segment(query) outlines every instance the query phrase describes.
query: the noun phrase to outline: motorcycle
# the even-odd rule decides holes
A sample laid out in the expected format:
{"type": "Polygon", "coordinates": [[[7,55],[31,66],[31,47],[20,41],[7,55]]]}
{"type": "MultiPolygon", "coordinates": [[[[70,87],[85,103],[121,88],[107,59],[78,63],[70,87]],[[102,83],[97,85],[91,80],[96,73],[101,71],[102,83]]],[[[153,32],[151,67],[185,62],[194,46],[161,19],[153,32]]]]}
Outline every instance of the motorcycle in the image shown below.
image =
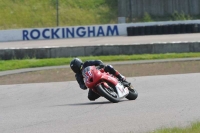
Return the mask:
{"type": "Polygon", "coordinates": [[[137,92],[130,83],[127,82],[127,83],[120,82],[115,76],[104,71],[104,69],[96,67],[97,66],[89,66],[85,68],[84,68],[82,72],[82,73],[84,80],[86,86],[93,91],[99,95],[104,97],[111,102],[116,103],[120,102],[121,99],[126,98],[129,100],[134,100],[138,97],[138,93],[137,92]]]}

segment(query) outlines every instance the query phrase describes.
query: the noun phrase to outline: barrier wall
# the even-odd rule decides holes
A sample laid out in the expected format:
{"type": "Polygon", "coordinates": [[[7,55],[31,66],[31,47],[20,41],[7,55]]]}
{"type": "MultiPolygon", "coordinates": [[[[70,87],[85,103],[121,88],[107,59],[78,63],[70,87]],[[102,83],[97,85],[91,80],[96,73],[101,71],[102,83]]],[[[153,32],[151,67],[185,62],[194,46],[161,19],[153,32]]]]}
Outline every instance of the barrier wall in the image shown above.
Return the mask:
{"type": "Polygon", "coordinates": [[[65,27],[61,27],[43,28],[25,29],[5,30],[0,30],[0,42],[11,41],[15,41],[44,40],[54,39],[75,38],[93,37],[112,36],[127,36],[127,27],[133,27],[150,26],[152,27],[158,25],[172,25],[177,24],[175,25],[184,24],[200,24],[200,20],[189,20],[187,21],[173,21],[155,22],[135,23],[114,24],[102,25],[85,26],[65,27]]]}
{"type": "Polygon", "coordinates": [[[91,46],[84,46],[72,47],[42,48],[21,49],[0,49],[0,55],[1,59],[5,60],[14,59],[12,58],[18,59],[27,58],[25,57],[34,58],[47,58],[66,57],[87,56],[94,55],[92,56],[107,55],[119,55],[140,54],[146,54],[167,53],[172,53],[193,52],[200,52],[200,42],[179,42],[177,43],[164,43],[144,44],[139,44],[119,45],[111,45],[91,46]]]}

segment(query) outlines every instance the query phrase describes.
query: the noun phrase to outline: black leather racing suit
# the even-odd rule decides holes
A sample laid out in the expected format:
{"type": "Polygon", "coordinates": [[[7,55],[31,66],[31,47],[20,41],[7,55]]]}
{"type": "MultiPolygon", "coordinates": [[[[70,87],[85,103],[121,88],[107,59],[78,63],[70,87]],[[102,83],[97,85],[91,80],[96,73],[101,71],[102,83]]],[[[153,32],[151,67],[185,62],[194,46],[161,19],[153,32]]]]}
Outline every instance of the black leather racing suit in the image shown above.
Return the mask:
{"type": "MultiPolygon", "coordinates": [[[[102,61],[100,60],[90,60],[92,61],[87,61],[83,63],[83,65],[82,69],[86,68],[88,66],[103,66],[105,71],[105,72],[109,72],[109,73],[114,75],[116,74],[116,70],[110,65],[104,65],[102,61]]],[[[82,72],[80,72],[75,74],[76,79],[79,84],[80,88],[85,90],[86,89],[88,88],[85,86],[84,80],[83,82],[83,77],[82,72]]],[[[91,90],[89,90],[88,95],[88,99],[92,101],[100,97],[100,96],[91,90]]]]}

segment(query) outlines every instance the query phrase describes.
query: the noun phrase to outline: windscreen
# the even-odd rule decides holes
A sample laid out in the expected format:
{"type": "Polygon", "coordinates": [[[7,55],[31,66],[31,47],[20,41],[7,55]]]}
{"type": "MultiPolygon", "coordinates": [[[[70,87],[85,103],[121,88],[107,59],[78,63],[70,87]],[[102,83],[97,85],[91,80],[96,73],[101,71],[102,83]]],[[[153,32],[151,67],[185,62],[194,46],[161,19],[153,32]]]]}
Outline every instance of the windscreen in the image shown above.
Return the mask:
{"type": "Polygon", "coordinates": [[[82,75],[85,77],[87,77],[86,73],[90,71],[90,66],[89,66],[85,68],[84,68],[82,72],[82,75]]]}

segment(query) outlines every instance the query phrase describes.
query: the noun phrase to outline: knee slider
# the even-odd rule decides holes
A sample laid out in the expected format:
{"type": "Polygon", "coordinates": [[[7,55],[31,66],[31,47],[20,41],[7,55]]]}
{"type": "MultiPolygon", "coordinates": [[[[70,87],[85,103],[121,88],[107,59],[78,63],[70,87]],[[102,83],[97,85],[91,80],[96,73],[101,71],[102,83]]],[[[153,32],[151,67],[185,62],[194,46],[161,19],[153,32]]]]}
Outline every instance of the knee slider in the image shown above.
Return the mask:
{"type": "Polygon", "coordinates": [[[88,99],[91,101],[95,101],[96,99],[96,98],[90,95],[88,95],[88,99]]]}

